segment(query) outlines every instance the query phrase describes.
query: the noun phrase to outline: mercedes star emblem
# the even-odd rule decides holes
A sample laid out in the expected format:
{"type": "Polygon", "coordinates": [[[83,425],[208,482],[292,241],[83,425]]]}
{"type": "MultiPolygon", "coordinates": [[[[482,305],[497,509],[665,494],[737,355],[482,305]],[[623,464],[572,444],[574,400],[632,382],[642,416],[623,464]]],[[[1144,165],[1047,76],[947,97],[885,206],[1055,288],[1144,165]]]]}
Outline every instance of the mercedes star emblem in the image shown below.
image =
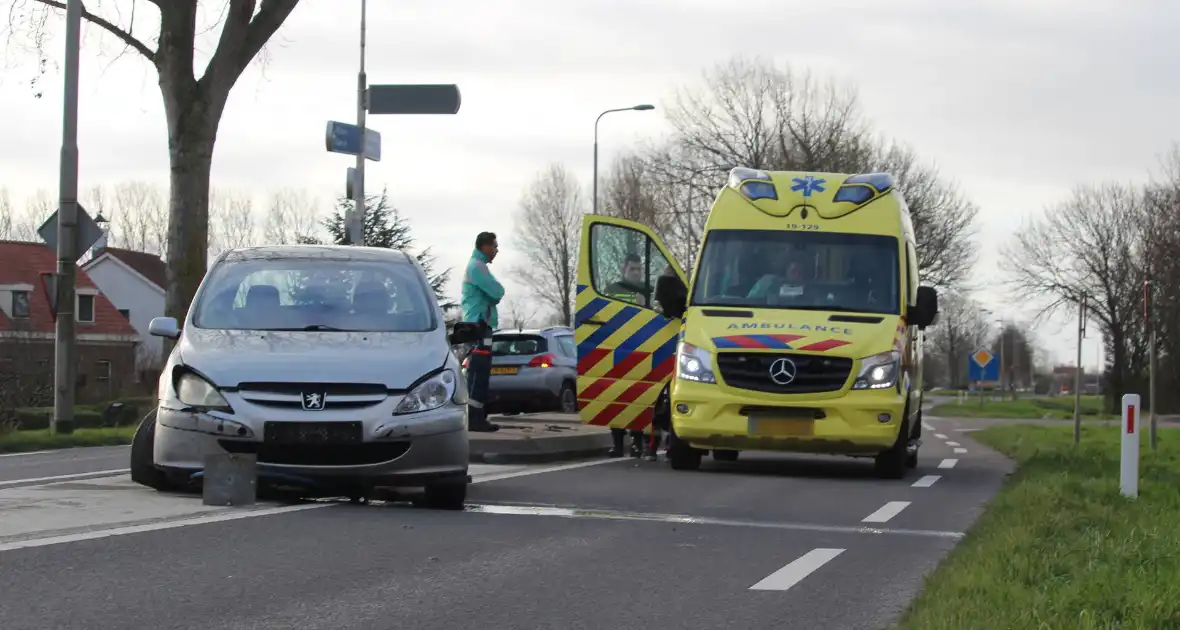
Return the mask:
{"type": "Polygon", "coordinates": [[[772,363],[769,370],[770,377],[776,384],[783,385],[791,383],[796,377],[797,371],[797,367],[790,359],[784,358],[779,358],[772,363]]]}

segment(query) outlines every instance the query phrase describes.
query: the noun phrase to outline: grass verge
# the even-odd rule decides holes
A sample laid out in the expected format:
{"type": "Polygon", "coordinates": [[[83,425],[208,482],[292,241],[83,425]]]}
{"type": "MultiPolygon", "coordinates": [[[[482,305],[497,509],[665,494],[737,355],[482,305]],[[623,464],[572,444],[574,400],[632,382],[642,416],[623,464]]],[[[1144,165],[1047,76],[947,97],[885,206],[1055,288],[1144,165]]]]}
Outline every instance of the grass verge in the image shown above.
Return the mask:
{"type": "Polygon", "coordinates": [[[51,435],[48,430],[25,430],[0,433],[0,453],[12,453],[80,447],[120,445],[130,444],[138,425],[108,428],[93,428],[77,429],[74,433],[67,435],[51,435]]]}
{"type": "MultiPolygon", "coordinates": [[[[1074,398],[1065,396],[1058,397],[1033,397],[1014,400],[995,401],[985,400],[981,405],[979,399],[969,397],[961,405],[956,402],[944,403],[934,406],[929,412],[932,416],[956,418],[1053,419],[1073,419],[1074,398]]],[[[1114,419],[1115,415],[1104,413],[1102,409],[1103,399],[1099,396],[1082,396],[1081,401],[1082,416],[1086,419],[1114,419]]]]}
{"type": "Polygon", "coordinates": [[[1081,445],[1072,445],[1072,427],[1003,425],[970,434],[1015,459],[1019,468],[950,557],[926,581],[925,587],[896,628],[900,630],[1016,630],[1180,628],[1180,429],[1161,429],[1159,451],[1152,453],[1143,440],[1139,499],[1130,500],[1119,495],[1119,427],[1083,426],[1081,445]]]}

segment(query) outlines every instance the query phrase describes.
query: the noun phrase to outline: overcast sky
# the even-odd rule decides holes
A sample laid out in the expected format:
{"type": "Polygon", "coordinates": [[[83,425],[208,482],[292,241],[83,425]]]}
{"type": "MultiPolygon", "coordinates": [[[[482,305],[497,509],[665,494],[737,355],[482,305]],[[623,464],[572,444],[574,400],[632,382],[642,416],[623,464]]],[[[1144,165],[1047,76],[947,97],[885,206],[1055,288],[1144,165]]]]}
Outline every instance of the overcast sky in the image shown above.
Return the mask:
{"type": "MultiPolygon", "coordinates": [[[[652,102],[658,110],[611,115],[601,126],[601,166],[632,142],[668,132],[660,110],[678,86],[692,85],[703,70],[734,55],[762,56],[808,68],[857,85],[866,112],[881,131],[910,143],[981,206],[979,279],[995,282],[996,249],[1026,218],[1067,195],[1073,184],[1104,179],[1143,180],[1179,133],[1180,85],[1175,80],[1180,42],[1174,36],[1180,4],[1158,0],[958,0],[788,1],[646,0],[496,0],[370,0],[368,66],[370,83],[454,82],[462,86],[463,104],[458,116],[380,117],[369,121],[383,135],[383,160],[368,165],[368,189],[386,186],[422,244],[432,244],[457,283],[475,234],[484,229],[499,232],[504,259],[492,267],[503,278],[513,257],[512,216],[523,187],[550,162],[564,162],[590,185],[594,117],[603,109],[652,102]]],[[[324,128],[327,120],[354,121],[359,0],[303,0],[270,48],[269,65],[251,67],[235,89],[220,128],[213,173],[213,185],[247,190],[262,200],[268,191],[287,186],[305,187],[326,201],[341,193],[350,157],[324,152],[324,128]]],[[[82,186],[136,179],[166,183],[168,169],[164,120],[154,69],[130,53],[115,61],[116,42],[86,26],[80,128],[82,186]]],[[[0,115],[7,123],[0,149],[0,182],[19,205],[40,187],[56,193],[61,116],[61,77],[52,66],[37,99],[29,85],[36,59],[10,45],[0,84],[0,115]]],[[[1072,363],[1072,325],[1055,322],[1034,331],[1058,360],[1072,363]]],[[[995,311],[1013,319],[1023,311],[1000,291],[990,290],[979,296],[995,311]]],[[[143,36],[150,39],[150,5],[139,1],[143,36]]],[[[1096,339],[1085,345],[1085,364],[1098,360],[1096,339]]],[[[130,6],[130,0],[108,0],[102,7],[130,6]]],[[[56,57],[64,44],[57,38],[48,47],[56,57]]],[[[209,38],[201,48],[206,55],[216,42],[209,38]]]]}

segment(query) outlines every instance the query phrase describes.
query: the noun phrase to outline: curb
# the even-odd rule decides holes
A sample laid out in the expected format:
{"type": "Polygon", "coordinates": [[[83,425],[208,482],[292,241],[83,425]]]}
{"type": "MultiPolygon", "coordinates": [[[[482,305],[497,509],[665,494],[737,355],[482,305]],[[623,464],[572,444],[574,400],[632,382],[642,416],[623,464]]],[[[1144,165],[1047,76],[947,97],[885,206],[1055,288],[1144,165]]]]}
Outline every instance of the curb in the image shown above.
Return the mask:
{"type": "Polygon", "coordinates": [[[612,441],[610,433],[588,434],[544,437],[536,439],[530,438],[515,440],[470,439],[470,463],[489,464],[520,464],[543,463],[603,455],[612,447],[612,441]]]}

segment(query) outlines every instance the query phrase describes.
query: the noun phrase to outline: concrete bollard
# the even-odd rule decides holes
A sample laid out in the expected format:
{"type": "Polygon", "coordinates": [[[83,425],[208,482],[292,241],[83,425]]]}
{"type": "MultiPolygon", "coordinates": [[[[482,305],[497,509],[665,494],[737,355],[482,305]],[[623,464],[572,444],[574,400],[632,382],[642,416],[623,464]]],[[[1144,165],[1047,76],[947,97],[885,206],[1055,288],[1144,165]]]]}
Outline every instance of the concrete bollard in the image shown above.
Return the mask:
{"type": "Polygon", "coordinates": [[[256,455],[250,454],[225,453],[206,456],[204,460],[203,491],[203,504],[211,506],[252,506],[256,503],[257,485],[256,455]]]}
{"type": "Polygon", "coordinates": [[[1120,477],[1120,488],[1123,495],[1135,499],[1138,495],[1140,441],[1139,426],[1140,396],[1136,394],[1125,394],[1122,398],[1122,431],[1120,477]]]}

